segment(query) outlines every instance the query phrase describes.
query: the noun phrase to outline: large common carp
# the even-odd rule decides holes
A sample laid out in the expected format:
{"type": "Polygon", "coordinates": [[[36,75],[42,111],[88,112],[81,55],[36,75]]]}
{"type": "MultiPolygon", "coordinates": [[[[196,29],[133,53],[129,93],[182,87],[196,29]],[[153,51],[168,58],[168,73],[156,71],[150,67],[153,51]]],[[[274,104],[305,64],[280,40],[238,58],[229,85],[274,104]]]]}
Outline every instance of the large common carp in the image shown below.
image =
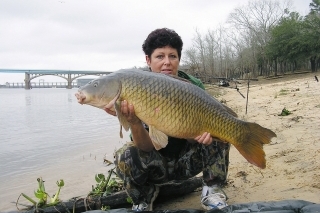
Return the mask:
{"type": "Polygon", "coordinates": [[[92,81],[80,89],[76,95],[79,103],[91,105],[103,109],[107,108],[116,110],[121,125],[128,131],[129,125],[120,112],[120,101],[125,100],[134,106],[136,116],[149,126],[149,133],[156,150],[166,146],[168,141],[167,136],[179,138],[194,138],[206,132],[210,133],[212,137],[218,138],[223,141],[233,144],[242,155],[251,163],[261,168],[265,168],[266,165],[265,154],[263,150],[263,144],[269,143],[272,137],[277,137],[274,132],[255,123],[246,122],[237,118],[234,112],[209,95],[206,91],[186,81],[163,74],[137,70],[122,70],[98,78],[92,81]]]}

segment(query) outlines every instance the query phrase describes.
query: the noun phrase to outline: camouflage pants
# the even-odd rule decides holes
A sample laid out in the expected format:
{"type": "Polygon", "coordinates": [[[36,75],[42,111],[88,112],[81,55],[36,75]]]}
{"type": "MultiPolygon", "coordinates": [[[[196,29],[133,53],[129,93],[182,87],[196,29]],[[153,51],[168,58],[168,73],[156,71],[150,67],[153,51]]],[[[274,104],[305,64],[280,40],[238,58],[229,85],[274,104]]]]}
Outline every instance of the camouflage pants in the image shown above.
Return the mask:
{"type": "Polygon", "coordinates": [[[229,155],[230,143],[214,142],[210,145],[206,146],[196,143],[192,144],[188,142],[186,146],[180,153],[179,157],[170,159],[162,156],[158,151],[154,150],[150,152],[145,152],[136,148],[132,142],[128,142],[122,148],[115,152],[115,162],[117,173],[124,182],[124,186],[128,194],[132,199],[134,204],[138,204],[142,201],[149,203],[151,198],[150,193],[154,188],[154,184],[164,183],[173,180],[184,180],[195,176],[201,172],[203,172],[203,180],[205,185],[222,184],[226,182],[229,160],[229,155]]]}

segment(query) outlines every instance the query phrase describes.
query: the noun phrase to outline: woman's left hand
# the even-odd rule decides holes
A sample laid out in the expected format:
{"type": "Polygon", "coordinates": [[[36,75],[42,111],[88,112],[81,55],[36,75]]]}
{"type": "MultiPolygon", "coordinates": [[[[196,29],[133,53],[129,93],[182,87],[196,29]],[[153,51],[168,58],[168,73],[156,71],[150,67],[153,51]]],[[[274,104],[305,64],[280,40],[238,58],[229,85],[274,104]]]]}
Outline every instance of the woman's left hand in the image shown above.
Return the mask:
{"type": "Polygon", "coordinates": [[[210,145],[213,141],[213,139],[210,134],[211,133],[206,132],[202,134],[203,135],[198,136],[195,138],[194,138],[198,143],[206,145],[210,145]]]}

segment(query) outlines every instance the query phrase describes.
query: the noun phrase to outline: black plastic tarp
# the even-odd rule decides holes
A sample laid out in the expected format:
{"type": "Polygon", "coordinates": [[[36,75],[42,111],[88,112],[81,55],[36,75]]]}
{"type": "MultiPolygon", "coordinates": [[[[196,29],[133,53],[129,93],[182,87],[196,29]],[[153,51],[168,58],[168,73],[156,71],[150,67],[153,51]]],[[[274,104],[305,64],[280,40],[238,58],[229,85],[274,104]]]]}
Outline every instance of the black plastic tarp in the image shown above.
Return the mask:
{"type": "MultiPolygon", "coordinates": [[[[254,212],[273,213],[320,213],[320,204],[310,202],[301,200],[284,200],[282,201],[260,202],[256,202],[231,205],[219,210],[209,210],[209,211],[193,209],[169,210],[157,210],[151,212],[155,213],[254,213],[254,212]]],[[[99,210],[86,211],[85,213],[131,213],[134,211],[124,208],[114,209],[105,211],[99,210]]]]}

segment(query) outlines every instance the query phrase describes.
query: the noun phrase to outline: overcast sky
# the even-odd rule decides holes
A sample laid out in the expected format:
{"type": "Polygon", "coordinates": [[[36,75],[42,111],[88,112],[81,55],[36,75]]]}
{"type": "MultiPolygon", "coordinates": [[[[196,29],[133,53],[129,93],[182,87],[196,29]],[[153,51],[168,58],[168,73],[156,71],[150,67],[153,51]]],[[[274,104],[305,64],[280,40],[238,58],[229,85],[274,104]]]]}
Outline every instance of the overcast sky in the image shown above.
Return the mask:
{"type": "MultiPolygon", "coordinates": [[[[184,42],[184,50],[191,46],[196,27],[201,32],[205,32],[210,29],[215,29],[226,21],[229,15],[236,7],[246,5],[249,0],[0,0],[0,69],[49,69],[114,71],[135,66],[145,66],[145,59],[141,46],[147,35],[154,29],[165,27],[173,29],[181,36],[184,42]]],[[[292,0],[294,11],[298,11],[302,15],[306,15],[309,10],[309,4],[312,0],[292,0]]],[[[0,84],[7,82],[23,82],[24,74],[0,74],[0,84]]],[[[65,81],[61,79],[57,81],[65,81]]]]}

